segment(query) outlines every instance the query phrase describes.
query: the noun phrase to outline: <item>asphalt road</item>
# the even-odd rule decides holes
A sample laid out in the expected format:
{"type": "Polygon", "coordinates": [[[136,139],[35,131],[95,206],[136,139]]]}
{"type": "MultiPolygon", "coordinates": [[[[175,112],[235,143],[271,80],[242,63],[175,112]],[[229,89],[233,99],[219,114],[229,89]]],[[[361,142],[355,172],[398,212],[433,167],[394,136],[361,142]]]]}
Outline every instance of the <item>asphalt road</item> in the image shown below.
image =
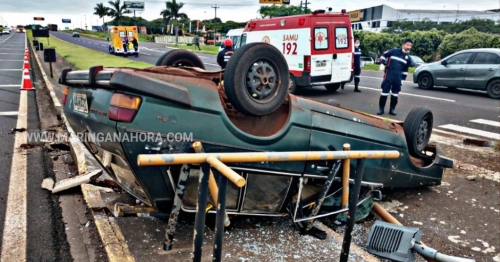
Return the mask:
{"type": "Polygon", "coordinates": [[[0,36],[0,254],[0,261],[57,261],[62,258],[60,251],[60,241],[65,241],[64,230],[61,229],[60,213],[56,211],[58,204],[49,193],[40,187],[42,181],[46,176],[45,152],[39,148],[21,149],[20,147],[26,148],[27,132],[35,132],[40,129],[36,100],[36,91],[21,91],[26,34],[14,33],[13,34],[0,36]],[[17,127],[22,127],[27,131],[10,132],[17,127]],[[64,236],[61,240],[59,232],[64,236]]]}
{"type": "MultiPolygon", "coordinates": [[[[434,117],[434,128],[452,132],[456,132],[488,139],[500,139],[499,129],[500,105],[499,100],[490,99],[484,92],[459,89],[454,91],[443,87],[438,87],[432,90],[421,90],[412,81],[412,75],[409,75],[403,86],[399,98],[399,103],[396,110],[398,114],[394,116],[387,114],[389,103],[388,100],[384,117],[403,121],[408,113],[415,107],[426,107],[433,111],[434,117]]],[[[373,114],[378,110],[378,101],[382,79],[382,72],[363,70],[361,76],[361,93],[353,93],[353,85],[347,85],[345,90],[329,93],[322,87],[308,88],[300,91],[298,95],[325,101],[329,99],[334,99],[341,102],[341,106],[373,114]]],[[[106,41],[84,37],[74,38],[68,33],[60,32],[51,32],[52,35],[69,42],[103,52],[108,52],[108,45],[106,41]]],[[[170,49],[163,44],[140,42],[141,55],[137,57],[130,57],[130,59],[154,64],[161,54],[170,49]]],[[[205,64],[208,70],[216,70],[220,68],[216,64],[216,55],[200,54],[199,56],[205,64]]]]}

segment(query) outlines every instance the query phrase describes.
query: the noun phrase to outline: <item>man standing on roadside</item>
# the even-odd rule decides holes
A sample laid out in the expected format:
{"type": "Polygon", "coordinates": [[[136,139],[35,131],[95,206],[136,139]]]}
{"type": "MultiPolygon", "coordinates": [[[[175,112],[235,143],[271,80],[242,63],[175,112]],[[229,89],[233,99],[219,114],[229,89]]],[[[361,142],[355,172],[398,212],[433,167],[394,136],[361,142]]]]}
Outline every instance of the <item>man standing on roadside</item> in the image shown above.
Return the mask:
{"type": "Polygon", "coordinates": [[[412,47],[413,42],[409,39],[405,39],[401,48],[395,48],[388,51],[383,54],[380,59],[381,63],[385,65],[385,71],[383,81],[381,86],[382,90],[379,100],[379,109],[376,115],[383,115],[385,106],[390,91],[391,92],[390,109],[388,114],[396,115],[395,108],[398,102],[398,95],[401,89],[403,82],[407,78],[409,67],[412,63],[409,53],[412,47]]]}
{"type": "Polygon", "coordinates": [[[354,62],[354,81],[355,87],[354,92],[361,92],[361,90],[359,90],[359,86],[361,70],[361,54],[362,52],[359,46],[360,46],[360,40],[356,38],[355,43],[354,62]]]}
{"type": "Polygon", "coordinates": [[[199,36],[197,35],[195,35],[193,39],[193,43],[195,47],[195,51],[197,47],[201,52],[200,44],[199,42],[200,42],[199,36]]]}
{"type": "Polygon", "coordinates": [[[230,38],[226,38],[224,41],[224,49],[219,52],[217,58],[217,62],[221,67],[221,69],[225,69],[226,65],[228,61],[232,55],[234,53],[232,40],[230,38]]]}

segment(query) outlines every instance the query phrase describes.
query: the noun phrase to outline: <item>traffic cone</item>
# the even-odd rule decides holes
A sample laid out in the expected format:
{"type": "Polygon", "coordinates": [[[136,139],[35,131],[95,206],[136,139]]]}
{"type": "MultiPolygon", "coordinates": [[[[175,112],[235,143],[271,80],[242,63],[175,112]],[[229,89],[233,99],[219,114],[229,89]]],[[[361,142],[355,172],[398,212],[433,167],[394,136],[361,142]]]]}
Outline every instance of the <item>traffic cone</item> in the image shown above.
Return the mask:
{"type": "Polygon", "coordinates": [[[31,70],[29,61],[25,58],[27,57],[25,57],[24,62],[24,68],[22,69],[26,69],[31,70]]]}
{"type": "Polygon", "coordinates": [[[21,90],[35,90],[32,84],[31,77],[30,79],[30,74],[28,69],[24,69],[23,72],[23,84],[21,88],[21,90]]]}
{"type": "Polygon", "coordinates": [[[24,59],[26,60],[30,60],[30,56],[28,51],[26,51],[25,54],[25,58],[24,59]]]}

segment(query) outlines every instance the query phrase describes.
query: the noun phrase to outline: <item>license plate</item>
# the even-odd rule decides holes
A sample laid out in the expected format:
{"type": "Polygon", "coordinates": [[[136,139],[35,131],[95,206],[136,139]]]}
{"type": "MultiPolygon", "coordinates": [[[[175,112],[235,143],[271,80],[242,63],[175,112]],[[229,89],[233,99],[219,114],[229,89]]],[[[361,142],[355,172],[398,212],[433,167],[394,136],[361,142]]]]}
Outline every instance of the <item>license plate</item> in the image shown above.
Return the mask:
{"type": "Polygon", "coordinates": [[[88,107],[87,98],[86,94],[78,93],[74,93],[73,96],[73,105],[74,111],[81,112],[87,114],[88,114],[88,107]]]}

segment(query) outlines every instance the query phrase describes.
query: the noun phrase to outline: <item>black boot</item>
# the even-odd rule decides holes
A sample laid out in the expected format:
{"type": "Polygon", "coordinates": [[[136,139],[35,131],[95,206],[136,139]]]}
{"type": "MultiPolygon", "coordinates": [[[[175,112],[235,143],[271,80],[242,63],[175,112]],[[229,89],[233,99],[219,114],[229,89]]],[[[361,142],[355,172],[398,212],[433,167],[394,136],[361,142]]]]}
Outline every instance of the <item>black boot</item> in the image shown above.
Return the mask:
{"type": "Polygon", "coordinates": [[[390,109],[389,114],[393,115],[397,115],[396,114],[395,108],[398,102],[398,97],[393,95],[391,97],[390,105],[390,109]]]}
{"type": "Polygon", "coordinates": [[[381,95],[379,99],[379,109],[377,113],[379,115],[380,115],[384,114],[384,110],[387,99],[387,96],[383,96],[381,95]]]}
{"type": "Polygon", "coordinates": [[[360,80],[359,78],[355,78],[355,87],[354,92],[361,92],[361,90],[359,90],[359,84],[360,80]]]}

